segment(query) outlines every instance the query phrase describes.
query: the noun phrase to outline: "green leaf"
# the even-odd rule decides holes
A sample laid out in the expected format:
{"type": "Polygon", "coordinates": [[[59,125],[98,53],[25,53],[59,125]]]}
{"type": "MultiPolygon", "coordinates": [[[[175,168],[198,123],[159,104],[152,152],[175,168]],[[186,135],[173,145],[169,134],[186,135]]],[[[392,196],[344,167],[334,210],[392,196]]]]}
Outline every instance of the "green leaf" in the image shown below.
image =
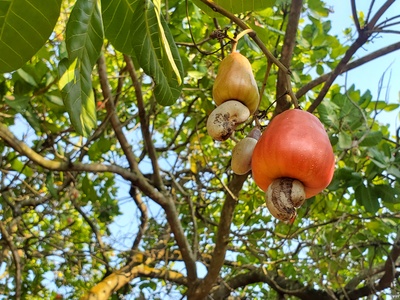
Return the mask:
{"type": "Polygon", "coordinates": [[[90,201],[95,202],[98,198],[98,196],[94,188],[93,184],[93,180],[91,179],[87,176],[85,176],[82,181],[82,186],[81,188],[83,193],[82,197],[82,201],[85,205],[86,204],[90,201]]]}
{"type": "Polygon", "coordinates": [[[27,110],[21,114],[24,116],[24,117],[35,131],[37,132],[41,132],[42,131],[41,127],[41,123],[37,114],[31,106],[28,106],[27,110]]]}
{"type": "Polygon", "coordinates": [[[322,102],[317,108],[320,120],[326,125],[334,128],[337,129],[339,121],[338,122],[337,111],[340,109],[337,105],[330,101],[326,101],[328,102],[322,102]]]}
{"type": "Polygon", "coordinates": [[[31,58],[45,43],[52,32],[59,16],[62,0],[31,1],[27,0],[5,0],[0,2],[0,73],[10,72],[19,68],[31,58]]]}
{"type": "Polygon", "coordinates": [[[379,204],[378,197],[374,194],[372,189],[367,187],[363,184],[362,184],[355,189],[355,193],[357,200],[357,201],[363,205],[367,212],[373,213],[373,214],[377,212],[379,208],[379,204]]]}
{"type": "Polygon", "coordinates": [[[368,132],[364,139],[363,139],[359,145],[362,146],[375,146],[379,144],[383,137],[383,135],[381,131],[371,131],[369,132],[368,132]]]}
{"type": "Polygon", "coordinates": [[[389,104],[382,100],[378,100],[376,101],[371,101],[368,106],[368,108],[376,110],[384,110],[389,112],[394,110],[398,108],[400,105],[400,104],[395,104],[393,103],[389,104]]]}
{"type": "Polygon", "coordinates": [[[10,163],[11,168],[19,173],[23,174],[28,177],[34,176],[33,175],[34,173],[32,169],[25,163],[19,160],[16,153],[15,152],[11,152],[7,157],[7,159],[10,163]]]}
{"type": "Polygon", "coordinates": [[[352,144],[352,136],[345,132],[339,132],[338,135],[338,144],[341,149],[347,149],[351,148],[352,144]]]}
{"type": "Polygon", "coordinates": [[[397,167],[391,166],[387,169],[387,171],[388,173],[392,175],[393,175],[399,179],[400,179],[400,171],[397,167]]]}
{"type": "Polygon", "coordinates": [[[318,64],[316,68],[316,71],[318,75],[320,75],[324,74],[324,69],[322,65],[318,64]]]}
{"type": "Polygon", "coordinates": [[[40,132],[41,131],[40,122],[37,113],[34,112],[34,110],[30,104],[30,98],[27,96],[20,96],[16,95],[15,97],[7,97],[5,98],[5,102],[17,112],[21,114],[28,122],[36,132],[40,132]]]}
{"type": "Polygon", "coordinates": [[[58,199],[59,197],[57,190],[55,187],[54,178],[54,176],[52,172],[49,172],[46,177],[46,186],[48,190],[52,196],[53,198],[58,199]]]}
{"type": "Polygon", "coordinates": [[[107,38],[117,50],[129,55],[133,55],[135,53],[133,52],[132,39],[136,37],[131,33],[131,26],[132,18],[134,13],[134,9],[137,3],[137,0],[102,0],[102,14],[104,25],[105,35],[107,38]]]}
{"type": "MultiPolygon", "coordinates": [[[[161,13],[161,1],[159,0],[153,0],[154,5],[156,12],[157,22],[159,27],[159,31],[162,42],[163,49],[166,55],[178,82],[178,85],[182,85],[182,79],[179,71],[174,59],[171,49],[169,45],[169,40],[166,36],[166,32],[163,27],[163,21],[161,21],[162,16],[161,13]]],[[[170,38],[173,42],[172,34],[170,38]]],[[[166,28],[168,28],[167,24],[165,24],[166,28]]],[[[175,45],[174,41],[173,44],[175,45]]],[[[180,57],[179,54],[178,57],[180,57]]]]}
{"type": "Polygon", "coordinates": [[[97,3],[97,1],[78,0],[75,5],[71,13],[66,30],[66,44],[68,52],[68,59],[62,60],[59,65],[60,78],[59,85],[62,92],[64,104],[69,114],[72,124],[78,133],[82,135],[88,135],[96,124],[96,113],[94,96],[92,88],[92,83],[91,76],[92,70],[100,54],[103,41],[103,30],[101,17],[97,3]]]}
{"type": "Polygon", "coordinates": [[[368,107],[368,106],[372,99],[372,94],[370,90],[367,90],[361,97],[359,101],[358,100],[358,104],[361,108],[365,109],[364,108],[368,107]]]}
{"type": "Polygon", "coordinates": [[[329,15],[329,11],[326,7],[325,3],[319,0],[313,0],[307,2],[310,13],[317,17],[326,17],[329,15]]]}
{"type": "Polygon", "coordinates": [[[396,110],[400,105],[400,104],[392,103],[388,104],[384,107],[384,110],[388,112],[396,110]]]}
{"type": "Polygon", "coordinates": [[[36,87],[37,85],[36,80],[28,73],[22,69],[18,69],[17,72],[20,77],[25,81],[31,85],[36,87]]]}
{"type": "Polygon", "coordinates": [[[154,94],[158,102],[162,105],[172,105],[180,95],[182,87],[181,81],[183,76],[183,68],[179,53],[168,27],[164,19],[150,0],[139,1],[138,6],[134,14],[132,24],[132,35],[136,37],[132,41],[134,51],[139,62],[145,73],[152,77],[155,84],[154,94]]]}
{"type": "Polygon", "coordinates": [[[91,160],[96,161],[100,161],[103,154],[103,153],[107,153],[110,149],[112,145],[112,140],[102,137],[101,138],[93,143],[90,147],[88,151],[88,154],[91,160]]]}
{"type": "Polygon", "coordinates": [[[377,185],[373,186],[373,188],[378,197],[382,199],[383,202],[390,203],[398,203],[398,193],[399,191],[389,185],[383,184],[379,185],[377,185]]]}
{"type": "Polygon", "coordinates": [[[371,161],[380,168],[386,168],[387,164],[385,157],[385,154],[374,148],[369,148],[368,152],[368,156],[369,156],[371,161]]]}
{"type": "Polygon", "coordinates": [[[27,96],[16,96],[14,97],[5,97],[5,103],[11,107],[15,110],[19,112],[26,110],[29,106],[29,104],[30,98],[27,96]]]}
{"type": "MultiPolygon", "coordinates": [[[[275,0],[214,0],[212,2],[222,7],[230,12],[235,14],[250,11],[260,11],[266,9],[267,7],[271,7],[275,4],[275,0]]],[[[209,16],[214,17],[218,16],[219,14],[215,12],[215,11],[205,4],[200,0],[192,0],[195,4],[209,15],[209,16]]]]}

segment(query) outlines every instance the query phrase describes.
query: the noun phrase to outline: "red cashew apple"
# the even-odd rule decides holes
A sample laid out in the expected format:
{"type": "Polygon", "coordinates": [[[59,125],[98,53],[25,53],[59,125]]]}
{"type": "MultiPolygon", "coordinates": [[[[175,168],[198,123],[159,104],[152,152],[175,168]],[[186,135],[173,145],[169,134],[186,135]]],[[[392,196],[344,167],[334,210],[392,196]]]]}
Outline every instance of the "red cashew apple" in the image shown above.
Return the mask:
{"type": "Polygon", "coordinates": [[[283,112],[275,117],[269,124],[255,147],[252,158],[252,174],[256,183],[267,195],[267,206],[274,206],[280,213],[278,219],[287,221],[293,219],[295,215],[295,208],[300,206],[305,200],[319,193],[328,186],[332,179],[335,165],[335,157],[327,134],[322,124],[317,117],[308,112],[297,109],[292,109],[283,112]],[[299,195],[297,199],[291,198],[294,194],[299,195]],[[291,191],[295,186],[296,192],[291,191]],[[267,191],[269,187],[274,190],[267,191]]]}

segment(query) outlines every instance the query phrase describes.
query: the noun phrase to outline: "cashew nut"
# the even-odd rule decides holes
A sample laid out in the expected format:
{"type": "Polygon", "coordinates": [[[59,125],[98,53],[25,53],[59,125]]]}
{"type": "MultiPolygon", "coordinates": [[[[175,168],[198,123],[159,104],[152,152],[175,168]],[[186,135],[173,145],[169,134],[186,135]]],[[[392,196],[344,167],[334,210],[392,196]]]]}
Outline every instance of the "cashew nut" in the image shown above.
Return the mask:
{"type": "Polygon", "coordinates": [[[243,139],[236,144],[232,152],[231,168],[234,173],[240,175],[245,174],[251,170],[251,163],[253,151],[258,140],[261,135],[260,129],[254,128],[248,135],[248,136],[243,139]]]}
{"type": "Polygon", "coordinates": [[[249,109],[245,105],[238,101],[234,100],[229,100],[216,107],[212,112],[209,117],[207,121],[207,129],[208,133],[214,140],[223,141],[228,139],[235,130],[238,124],[245,122],[249,118],[250,114],[249,109]]]}
{"type": "Polygon", "coordinates": [[[266,197],[266,201],[267,207],[271,214],[276,218],[282,221],[289,222],[293,222],[296,216],[296,208],[301,206],[305,200],[305,195],[304,188],[303,184],[299,181],[291,178],[278,178],[273,181],[270,185],[267,190],[266,197]]]}

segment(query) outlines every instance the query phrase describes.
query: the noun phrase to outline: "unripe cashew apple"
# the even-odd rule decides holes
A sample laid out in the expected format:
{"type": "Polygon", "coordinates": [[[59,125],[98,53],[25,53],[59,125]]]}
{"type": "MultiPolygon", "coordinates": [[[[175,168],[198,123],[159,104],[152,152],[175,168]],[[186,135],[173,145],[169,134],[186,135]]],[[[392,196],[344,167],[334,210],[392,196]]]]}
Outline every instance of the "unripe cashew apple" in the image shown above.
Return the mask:
{"type": "Polygon", "coordinates": [[[253,75],[251,65],[248,59],[238,52],[233,52],[223,59],[219,66],[217,76],[214,83],[213,90],[213,97],[216,104],[221,105],[222,103],[233,99],[242,102],[249,109],[251,114],[255,112],[258,107],[259,101],[259,93],[257,84],[253,75]]]}
{"type": "Polygon", "coordinates": [[[300,181],[304,186],[305,198],[309,198],[319,193],[328,186],[332,179],[335,165],[335,157],[327,134],[322,124],[317,117],[308,112],[297,109],[292,109],[285,111],[273,118],[262,135],[255,147],[252,158],[252,175],[257,185],[265,192],[275,179],[284,178],[290,178],[300,181]]]}

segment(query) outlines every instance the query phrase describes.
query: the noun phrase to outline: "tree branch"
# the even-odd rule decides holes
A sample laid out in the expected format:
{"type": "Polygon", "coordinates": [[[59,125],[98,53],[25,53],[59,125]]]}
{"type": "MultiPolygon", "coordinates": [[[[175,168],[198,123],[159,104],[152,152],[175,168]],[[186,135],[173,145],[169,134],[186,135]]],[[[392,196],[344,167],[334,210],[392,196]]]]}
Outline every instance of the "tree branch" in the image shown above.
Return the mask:
{"type": "Polygon", "coordinates": [[[343,71],[345,67],[350,60],[358,49],[362,47],[368,40],[370,36],[369,30],[373,30],[376,23],[383,14],[390,6],[396,0],[387,0],[377,12],[373,17],[370,23],[366,24],[364,28],[358,31],[359,35],[355,41],[349,48],[342,59],[327,79],[324,85],[319,93],[317,97],[308,109],[308,112],[313,112],[317,107],[321,103],[328,92],[331,86],[335,80],[343,71]]]}
{"type": "Polygon", "coordinates": [[[362,287],[348,292],[347,295],[348,299],[357,299],[373,294],[378,291],[380,291],[386,288],[390,287],[391,283],[394,282],[396,274],[396,262],[400,255],[400,231],[398,231],[396,238],[394,242],[391,250],[389,254],[383,268],[384,273],[377,283],[373,284],[367,283],[362,287]]]}
{"type": "MultiPolygon", "coordinates": [[[[123,150],[129,162],[131,170],[137,174],[140,179],[146,181],[141,183],[145,183],[151,186],[152,193],[156,198],[150,197],[164,209],[169,223],[173,232],[177,243],[181,251],[187,270],[188,278],[194,282],[197,278],[197,274],[195,260],[188,241],[186,237],[175,206],[171,197],[165,194],[161,179],[155,151],[148,128],[144,109],[143,100],[139,83],[133,71],[133,65],[129,64],[130,60],[126,61],[128,69],[134,83],[138,104],[141,108],[139,113],[141,121],[143,138],[148,141],[145,143],[152,162],[156,188],[149,184],[140,171],[134,154],[122,130],[122,126],[115,112],[113,101],[107,78],[105,60],[102,54],[98,61],[100,80],[105,99],[110,99],[107,103],[107,110],[111,116],[111,123],[123,150]],[[158,192],[155,188],[162,192],[158,192]]],[[[141,190],[148,196],[145,190],[139,185],[135,184],[141,190]]]]}
{"type": "Polygon", "coordinates": [[[2,237],[6,242],[12,254],[15,266],[15,299],[17,300],[21,299],[22,279],[22,274],[20,257],[18,253],[18,249],[15,246],[12,240],[12,238],[9,234],[2,221],[0,219],[0,230],[2,237]]]}
{"type": "Polygon", "coordinates": [[[47,159],[33,150],[23,142],[18,140],[9,130],[4,124],[0,123],[0,136],[9,146],[22,155],[26,156],[28,158],[34,163],[46,169],[56,171],[81,171],[97,173],[104,172],[109,172],[117,174],[121,176],[125,179],[139,185],[149,194],[156,197],[157,193],[151,192],[153,188],[144,177],[139,179],[140,175],[115,165],[107,165],[96,163],[91,164],[79,163],[74,163],[66,161],[53,160],[47,159]]]}
{"type": "Polygon", "coordinates": [[[216,280],[225,261],[225,257],[229,241],[230,228],[233,218],[234,211],[237,201],[237,196],[241,190],[244,182],[247,178],[247,175],[234,175],[231,181],[228,183],[228,189],[232,192],[227,194],[221,212],[221,216],[216,237],[216,242],[209,266],[207,275],[205,277],[196,288],[188,293],[188,299],[202,299],[206,297],[211,289],[216,280]]]}
{"type": "Polygon", "coordinates": [[[360,24],[358,18],[356,6],[355,0],[351,0],[351,5],[353,20],[355,24],[357,31],[358,33],[361,29],[360,24]]]}
{"type": "Polygon", "coordinates": [[[369,30],[373,29],[376,25],[376,24],[381,17],[387,10],[396,0],[387,0],[375,14],[370,21],[366,24],[367,29],[369,30]]]}
{"type": "Polygon", "coordinates": [[[135,69],[131,58],[124,54],[124,59],[126,63],[129,75],[130,75],[134,88],[136,97],[139,114],[140,124],[142,134],[145,146],[146,149],[152,164],[153,172],[153,180],[156,187],[161,190],[165,188],[164,187],[161,176],[156,151],[154,146],[149,128],[148,116],[146,114],[141,85],[135,72],[135,69]]]}
{"type": "Polygon", "coordinates": [[[140,211],[140,218],[141,222],[139,226],[139,230],[136,236],[131,249],[133,251],[137,250],[141,240],[147,228],[148,220],[148,212],[147,207],[141,198],[140,194],[138,193],[137,192],[135,186],[131,186],[130,191],[129,193],[132,198],[140,211]]]}
{"type": "MultiPolygon", "coordinates": [[[[215,3],[215,2],[208,0],[199,0],[211,8],[215,11],[228,18],[233,22],[239,26],[242,30],[250,29],[250,27],[244,23],[241,19],[237,17],[233,14],[215,3]]],[[[254,31],[253,31],[248,34],[254,41],[262,51],[267,57],[269,59],[281,69],[288,74],[292,73],[269,51],[261,40],[254,31]]]]}
{"type": "Polygon", "coordinates": [[[176,271],[164,269],[159,269],[148,266],[149,262],[148,260],[144,261],[142,254],[137,254],[132,264],[126,266],[120,270],[116,271],[105,278],[95,286],[85,295],[80,300],[106,300],[110,298],[112,294],[137,277],[141,277],[158,278],[170,281],[182,285],[188,285],[188,280],[184,276],[184,275],[176,271]]]}
{"type": "MultiPolygon", "coordinates": [[[[288,22],[285,34],[282,48],[280,57],[280,61],[289,69],[293,54],[294,46],[295,48],[298,27],[300,16],[303,6],[303,0],[294,0],[291,2],[290,11],[288,17],[288,22]]],[[[292,102],[288,94],[289,88],[288,84],[290,84],[290,78],[287,78],[288,74],[281,69],[279,69],[278,73],[278,77],[276,91],[277,98],[278,98],[276,107],[275,114],[282,112],[290,107],[292,102]],[[285,95],[282,97],[278,96],[285,95]]],[[[293,100],[295,106],[298,106],[296,96],[293,100]]]]}
{"type": "Polygon", "coordinates": [[[226,299],[233,290],[252,284],[262,282],[267,284],[272,288],[279,293],[284,294],[292,295],[305,300],[333,300],[326,291],[318,290],[315,289],[310,286],[303,286],[300,282],[286,278],[286,277],[275,274],[274,272],[268,271],[262,268],[255,268],[255,269],[235,276],[226,282],[221,283],[217,290],[212,294],[212,299],[226,299]]]}
{"type": "Polygon", "coordinates": [[[318,107],[318,105],[322,102],[329,90],[336,78],[342,73],[343,73],[346,65],[350,60],[358,49],[368,40],[369,35],[362,31],[362,33],[350,47],[346,52],[344,56],[334,70],[330,73],[317,97],[307,110],[311,113],[318,107]]]}
{"type": "Polygon", "coordinates": [[[196,263],[194,255],[184,231],[175,205],[171,199],[168,200],[166,204],[162,206],[166,214],[167,220],[170,226],[183,257],[183,259],[187,271],[187,275],[189,282],[194,283],[197,279],[197,270],[196,263]]]}
{"type": "MultiPolygon", "coordinates": [[[[362,283],[365,280],[373,276],[375,276],[385,271],[385,264],[381,264],[381,265],[366,269],[360,271],[358,275],[354,277],[346,284],[344,288],[344,292],[346,296],[349,291],[354,291],[358,285],[362,283]]],[[[400,267],[400,262],[396,264],[396,267],[400,267]]]]}
{"type": "Polygon", "coordinates": [[[138,166],[136,158],[132,150],[131,146],[128,142],[125,135],[122,130],[122,126],[115,111],[114,100],[112,95],[107,77],[107,72],[104,54],[102,53],[99,58],[97,62],[99,77],[103,95],[106,106],[107,112],[110,116],[110,121],[117,138],[126,157],[130,166],[130,170],[138,170],[138,166]]]}
{"type": "Polygon", "coordinates": [[[392,249],[389,254],[384,266],[385,272],[381,278],[378,284],[378,288],[382,290],[383,289],[389,286],[393,281],[395,277],[396,271],[396,262],[398,258],[400,255],[400,229],[395,240],[393,244],[392,249]]]}
{"type": "MultiPolygon", "coordinates": [[[[340,74],[347,72],[375,59],[400,49],[400,42],[398,42],[373,52],[359,59],[353,61],[353,62],[349,63],[341,70],[340,74]]],[[[298,99],[305,95],[310,90],[326,81],[332,74],[332,71],[319,77],[311,81],[305,85],[300,88],[296,93],[298,99]]]]}

